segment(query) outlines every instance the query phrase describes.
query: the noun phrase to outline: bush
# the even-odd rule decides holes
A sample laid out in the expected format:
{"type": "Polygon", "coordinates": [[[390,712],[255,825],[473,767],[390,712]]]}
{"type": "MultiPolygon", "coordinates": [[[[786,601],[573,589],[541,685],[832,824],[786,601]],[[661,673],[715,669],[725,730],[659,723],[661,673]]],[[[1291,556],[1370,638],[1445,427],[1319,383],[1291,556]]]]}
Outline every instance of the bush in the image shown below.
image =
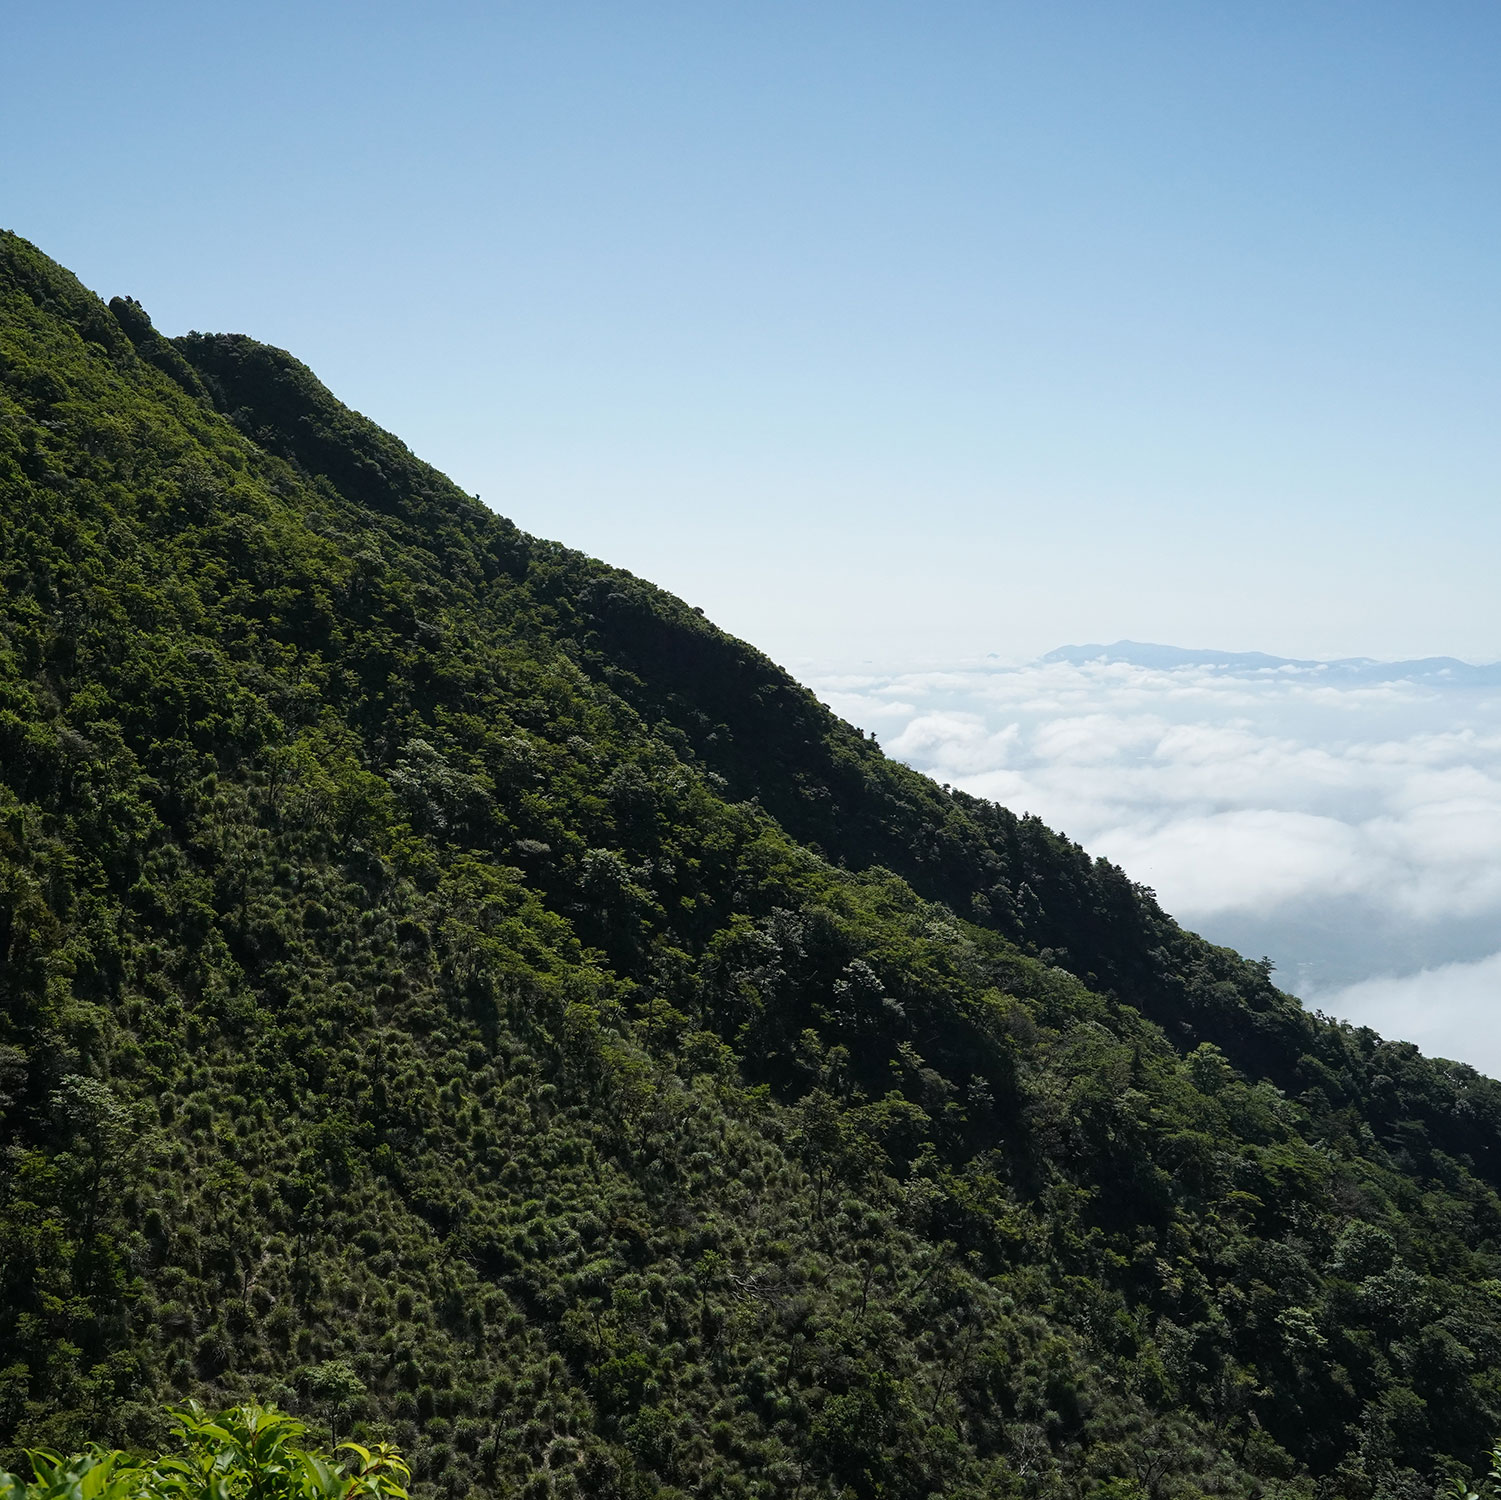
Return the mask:
{"type": "Polygon", "coordinates": [[[149,1457],[94,1446],[68,1458],[41,1449],[28,1452],[34,1478],[29,1482],[0,1470],[0,1500],[407,1500],[408,1466],[387,1443],[368,1449],[353,1443],[341,1443],[331,1459],[300,1446],[306,1427],[273,1406],[245,1405],[208,1416],[196,1402],[174,1412],[179,1452],[149,1457]]]}

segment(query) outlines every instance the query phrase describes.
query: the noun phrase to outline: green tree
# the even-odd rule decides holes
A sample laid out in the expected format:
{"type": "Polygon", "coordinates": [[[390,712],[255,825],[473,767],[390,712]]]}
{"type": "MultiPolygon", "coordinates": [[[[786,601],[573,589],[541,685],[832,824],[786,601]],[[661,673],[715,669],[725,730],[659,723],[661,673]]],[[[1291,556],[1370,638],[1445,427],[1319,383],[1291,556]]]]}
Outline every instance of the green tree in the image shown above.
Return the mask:
{"type": "Polygon", "coordinates": [[[327,1405],[331,1442],[337,1444],[339,1431],[343,1420],[354,1406],[366,1393],[365,1385],[353,1367],[345,1359],[335,1359],[318,1364],[308,1372],[308,1389],[313,1396],[327,1405]]]}

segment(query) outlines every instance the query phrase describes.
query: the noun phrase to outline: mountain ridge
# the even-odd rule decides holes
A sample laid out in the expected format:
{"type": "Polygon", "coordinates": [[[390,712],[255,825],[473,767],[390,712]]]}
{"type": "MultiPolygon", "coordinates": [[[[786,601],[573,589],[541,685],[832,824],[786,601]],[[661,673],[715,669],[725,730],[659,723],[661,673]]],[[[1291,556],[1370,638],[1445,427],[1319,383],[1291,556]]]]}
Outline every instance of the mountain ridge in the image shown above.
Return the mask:
{"type": "Polygon", "coordinates": [[[0,1464],[31,1443],[150,1442],[161,1398],[269,1396],[316,1415],[325,1367],[348,1367],[357,1431],[391,1435],[411,1454],[418,1494],[969,1496],[1415,1496],[1474,1464],[1501,1422],[1501,1087],[1471,1070],[1306,1013],[1260,966],[1182,931],[1129,876],[1043,827],[897,766],[766,659],[657,588],[500,520],[335,398],[292,356],[236,335],[159,336],[136,303],[106,306],[23,239],[0,239],[0,1146],[0,1464]]]}

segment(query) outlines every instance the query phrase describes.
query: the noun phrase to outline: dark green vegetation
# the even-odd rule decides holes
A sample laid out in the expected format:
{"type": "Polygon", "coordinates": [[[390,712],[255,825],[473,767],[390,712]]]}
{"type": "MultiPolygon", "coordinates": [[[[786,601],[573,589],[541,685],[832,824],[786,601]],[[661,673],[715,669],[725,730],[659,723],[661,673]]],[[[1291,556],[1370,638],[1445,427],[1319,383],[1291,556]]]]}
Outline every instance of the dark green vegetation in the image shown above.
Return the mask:
{"type": "Polygon", "coordinates": [[[1478,1464],[1501,1419],[1501,1088],[1470,1070],[1308,1015],[1255,965],[1182,931],[1119,871],[1045,829],[900,768],[757,654],[641,580],[517,532],[334,399],[291,357],[237,336],[162,340],[133,303],[102,304],[20,239],[0,237],[0,1214],[0,1465],[28,1444],[159,1443],[162,1399],[274,1400],[338,1430],[393,1438],[424,1495],[1154,1496],[1198,1493],[1417,1497],[1478,1464]]]}
{"type": "Polygon", "coordinates": [[[69,1457],[45,1450],[27,1451],[31,1479],[0,1471],[0,1500],[409,1500],[403,1481],[410,1477],[405,1461],[388,1445],[378,1443],[373,1450],[354,1443],[342,1443],[331,1457],[305,1446],[306,1425],[272,1407],[246,1405],[210,1415],[194,1402],[170,1414],[175,1428],[173,1451],[149,1456],[93,1446],[69,1457]]]}

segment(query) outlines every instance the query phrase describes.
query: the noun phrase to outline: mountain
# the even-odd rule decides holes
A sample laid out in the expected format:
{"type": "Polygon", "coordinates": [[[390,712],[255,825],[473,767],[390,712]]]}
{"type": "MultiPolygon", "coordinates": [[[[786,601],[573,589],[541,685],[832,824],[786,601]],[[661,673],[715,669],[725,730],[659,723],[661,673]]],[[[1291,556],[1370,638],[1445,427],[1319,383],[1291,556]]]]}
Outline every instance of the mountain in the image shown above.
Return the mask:
{"type": "Polygon", "coordinates": [[[1501,1088],[1472,1070],[1307,1013],[1257,964],[1182,931],[1128,875],[1046,829],[896,765],[764,657],[639,578],[519,532],[337,400],[291,355],[236,335],[161,336],[133,301],[103,303],[21,238],[0,235],[0,1393],[0,1467],[31,1445],[157,1441],[164,1400],[264,1398],[402,1445],[422,1496],[1427,1496],[1501,1432],[1501,1088]]]}
{"type": "Polygon", "coordinates": [[[1230,672],[1277,671],[1290,668],[1315,671],[1332,681],[1377,683],[1411,679],[1427,680],[1438,686],[1491,687],[1501,685],[1501,663],[1471,664],[1448,656],[1389,662],[1366,658],[1346,658],[1327,660],[1283,658],[1258,652],[1234,652],[1187,648],[1122,640],[1109,645],[1067,645],[1045,654],[1040,661],[1085,665],[1096,662],[1119,663],[1159,670],[1172,670],[1185,667],[1220,668],[1230,672]]]}

